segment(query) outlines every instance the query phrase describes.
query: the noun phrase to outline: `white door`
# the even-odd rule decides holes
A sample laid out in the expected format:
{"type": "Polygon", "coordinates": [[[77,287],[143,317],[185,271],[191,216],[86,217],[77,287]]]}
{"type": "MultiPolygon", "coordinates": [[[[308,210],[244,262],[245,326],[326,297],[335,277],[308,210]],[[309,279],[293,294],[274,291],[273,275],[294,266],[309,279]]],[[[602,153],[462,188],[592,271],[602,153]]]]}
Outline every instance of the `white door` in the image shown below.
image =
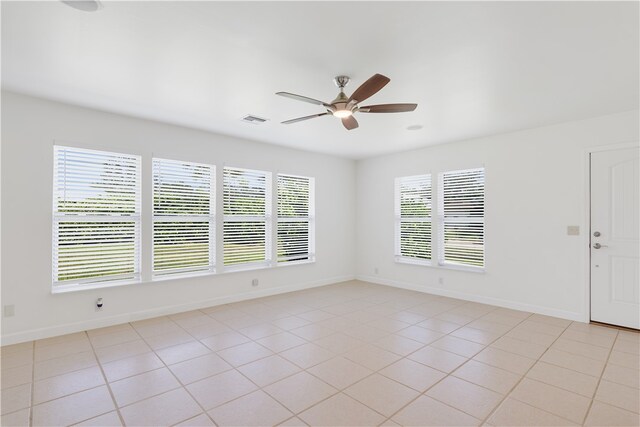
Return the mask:
{"type": "Polygon", "coordinates": [[[591,320],[616,325],[639,329],[640,325],[640,225],[640,155],[638,147],[597,152],[591,153],[591,246],[591,320]]]}

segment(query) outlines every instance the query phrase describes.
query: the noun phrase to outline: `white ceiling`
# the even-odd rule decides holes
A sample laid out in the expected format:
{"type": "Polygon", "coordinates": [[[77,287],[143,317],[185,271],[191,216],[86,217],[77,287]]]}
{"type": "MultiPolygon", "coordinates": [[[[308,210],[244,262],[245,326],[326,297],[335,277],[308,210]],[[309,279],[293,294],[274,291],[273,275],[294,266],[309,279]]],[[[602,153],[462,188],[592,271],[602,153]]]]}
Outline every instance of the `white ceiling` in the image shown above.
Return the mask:
{"type": "Polygon", "coordinates": [[[90,107],[303,149],[357,158],[638,108],[639,41],[638,2],[127,2],[105,2],[102,11],[91,13],[77,11],[59,2],[2,2],[2,86],[6,89],[90,107]],[[389,76],[392,82],[366,103],[418,102],[416,112],[399,114],[357,114],[361,128],[347,132],[333,116],[290,125],[279,124],[284,120],[323,111],[320,107],[275,96],[275,91],[288,91],[330,102],[338,92],[331,80],[338,73],[352,76],[349,93],[375,72],[389,76]],[[249,112],[270,119],[263,125],[245,124],[238,119],[249,112]],[[422,130],[408,131],[410,125],[422,125],[422,130]]]}

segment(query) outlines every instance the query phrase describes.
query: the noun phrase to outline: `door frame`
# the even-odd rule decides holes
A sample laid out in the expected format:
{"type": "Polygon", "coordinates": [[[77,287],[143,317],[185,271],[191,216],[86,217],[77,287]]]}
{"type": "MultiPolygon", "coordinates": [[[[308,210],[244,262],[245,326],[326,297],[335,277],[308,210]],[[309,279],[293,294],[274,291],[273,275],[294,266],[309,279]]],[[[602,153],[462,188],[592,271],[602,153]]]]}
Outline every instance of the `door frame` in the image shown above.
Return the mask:
{"type": "Polygon", "coordinates": [[[585,300],[584,323],[591,323],[591,247],[590,249],[591,231],[591,155],[596,152],[609,151],[632,148],[636,148],[640,147],[639,141],[634,140],[628,142],[590,147],[585,150],[584,159],[585,175],[585,198],[586,202],[585,211],[585,232],[583,235],[583,242],[585,265],[584,269],[585,277],[585,287],[584,302],[585,300]]]}

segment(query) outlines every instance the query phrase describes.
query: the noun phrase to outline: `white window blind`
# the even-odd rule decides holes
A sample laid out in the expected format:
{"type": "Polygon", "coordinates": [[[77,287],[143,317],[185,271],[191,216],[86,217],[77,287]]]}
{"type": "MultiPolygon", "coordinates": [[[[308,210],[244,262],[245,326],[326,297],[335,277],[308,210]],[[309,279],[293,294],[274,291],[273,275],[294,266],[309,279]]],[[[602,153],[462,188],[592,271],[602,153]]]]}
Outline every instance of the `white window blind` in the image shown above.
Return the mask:
{"type": "Polygon", "coordinates": [[[431,174],[420,175],[396,178],[395,183],[395,253],[397,261],[428,263],[432,256],[432,245],[431,241],[432,225],[432,201],[431,174]]]}
{"type": "Polygon", "coordinates": [[[174,274],[183,274],[209,272],[215,272],[215,196],[215,166],[204,164],[153,158],[153,272],[156,277],[174,274]]]}
{"type": "Polygon", "coordinates": [[[451,171],[440,174],[439,191],[440,222],[441,236],[439,240],[441,265],[453,265],[484,268],[484,211],[485,181],[484,168],[451,171]]]}
{"type": "Polygon", "coordinates": [[[277,259],[278,263],[313,261],[314,256],[314,178],[282,174],[278,174],[277,185],[278,214],[277,225],[277,259]]]}
{"type": "Polygon", "coordinates": [[[140,280],[140,156],[66,147],[54,146],[53,228],[53,289],[59,289],[97,282],[128,280],[140,280]]]}
{"type": "Polygon", "coordinates": [[[269,265],[271,261],[271,172],[225,167],[223,174],[223,181],[224,193],[223,197],[224,215],[223,227],[224,265],[231,267],[248,267],[260,265],[269,265]]]}

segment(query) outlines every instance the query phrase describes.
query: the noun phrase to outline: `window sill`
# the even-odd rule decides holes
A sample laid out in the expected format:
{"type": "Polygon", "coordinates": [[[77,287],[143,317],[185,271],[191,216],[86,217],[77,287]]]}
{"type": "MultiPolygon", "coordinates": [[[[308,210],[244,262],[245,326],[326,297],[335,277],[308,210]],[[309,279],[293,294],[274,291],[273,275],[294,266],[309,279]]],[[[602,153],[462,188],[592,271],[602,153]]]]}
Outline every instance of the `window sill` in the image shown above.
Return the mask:
{"type": "Polygon", "coordinates": [[[443,269],[448,270],[468,272],[475,273],[480,273],[482,274],[486,272],[485,267],[478,267],[459,265],[455,265],[447,264],[443,265],[439,264],[434,264],[430,261],[425,261],[408,258],[400,257],[396,257],[396,263],[401,264],[415,265],[420,266],[443,269]]]}
{"type": "Polygon", "coordinates": [[[81,291],[90,290],[109,288],[125,286],[144,283],[139,279],[133,279],[131,280],[109,281],[93,283],[68,285],[63,285],[53,286],[51,292],[53,294],[62,294],[81,291]]]}
{"type": "Polygon", "coordinates": [[[211,271],[192,273],[189,274],[185,273],[172,275],[170,274],[154,277],[150,280],[145,281],[137,279],[84,284],[76,285],[58,285],[58,287],[53,287],[51,293],[54,294],[61,294],[75,292],[126,286],[144,284],[148,284],[178,280],[207,277],[208,276],[218,276],[227,274],[284,267],[304,265],[315,263],[315,259],[309,260],[295,262],[281,263],[273,265],[265,264],[253,264],[245,266],[228,267],[219,272],[209,272],[211,271]]]}
{"type": "Polygon", "coordinates": [[[174,280],[199,277],[213,275],[217,274],[215,270],[203,270],[201,271],[172,273],[158,274],[153,275],[151,280],[143,283],[161,282],[169,280],[174,280]]]}
{"type": "Polygon", "coordinates": [[[483,267],[478,267],[459,265],[438,265],[437,267],[444,269],[457,271],[461,271],[475,273],[485,273],[485,268],[483,267]]]}
{"type": "Polygon", "coordinates": [[[279,268],[284,267],[295,266],[302,265],[311,264],[315,263],[315,259],[309,259],[307,260],[294,261],[284,262],[280,262],[275,265],[279,268]]]}
{"type": "Polygon", "coordinates": [[[240,264],[224,267],[219,274],[222,274],[240,272],[258,270],[272,268],[271,262],[267,261],[263,262],[255,263],[240,264]]]}
{"type": "Polygon", "coordinates": [[[431,260],[421,260],[413,258],[404,257],[398,256],[397,255],[395,259],[396,263],[414,265],[425,266],[429,266],[429,267],[433,266],[431,260]]]}

